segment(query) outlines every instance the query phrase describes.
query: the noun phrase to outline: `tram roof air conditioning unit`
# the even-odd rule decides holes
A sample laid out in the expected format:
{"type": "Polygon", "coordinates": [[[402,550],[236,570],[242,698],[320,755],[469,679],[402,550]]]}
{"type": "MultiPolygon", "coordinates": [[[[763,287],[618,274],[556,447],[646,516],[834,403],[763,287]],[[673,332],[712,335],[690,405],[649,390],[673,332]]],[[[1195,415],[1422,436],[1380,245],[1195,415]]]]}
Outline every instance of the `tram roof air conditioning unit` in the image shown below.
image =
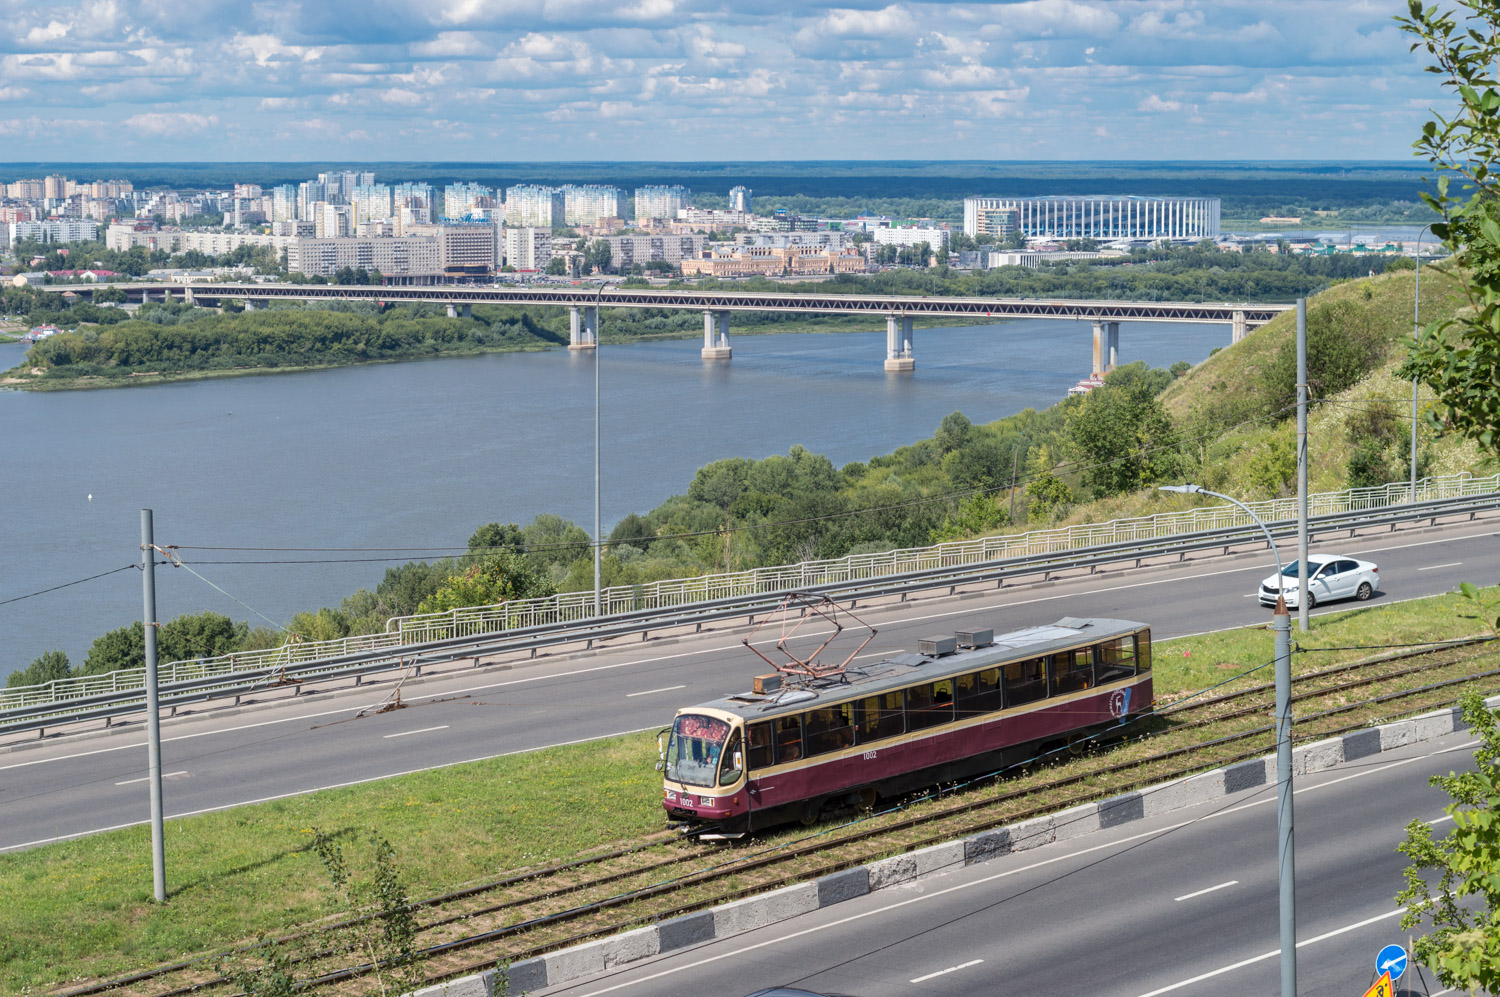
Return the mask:
{"type": "Polygon", "coordinates": [[[994,643],[994,635],[993,628],[956,632],[956,639],[958,647],[966,649],[985,647],[994,643]]]}
{"type": "Polygon", "coordinates": [[[932,657],[939,657],[955,653],[957,649],[957,639],[953,637],[933,637],[918,639],[918,653],[932,657]]]}

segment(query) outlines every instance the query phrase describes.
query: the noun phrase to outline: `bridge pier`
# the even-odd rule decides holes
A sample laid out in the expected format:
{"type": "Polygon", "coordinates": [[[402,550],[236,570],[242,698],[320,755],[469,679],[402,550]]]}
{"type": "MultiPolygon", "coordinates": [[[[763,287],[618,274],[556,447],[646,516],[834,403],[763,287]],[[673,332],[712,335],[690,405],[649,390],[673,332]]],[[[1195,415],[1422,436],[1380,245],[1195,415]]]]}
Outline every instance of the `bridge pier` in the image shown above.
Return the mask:
{"type": "Polygon", "coordinates": [[[468,303],[460,305],[456,303],[447,303],[447,317],[452,318],[459,318],[461,313],[463,318],[472,318],[472,305],[468,303]]]}
{"type": "Polygon", "coordinates": [[[258,306],[254,300],[249,298],[244,298],[244,311],[249,312],[257,310],[258,306]]]}
{"type": "Polygon", "coordinates": [[[706,360],[727,360],[731,358],[732,350],[729,341],[730,315],[728,311],[705,310],[703,314],[704,318],[704,341],[701,353],[702,358],[706,360]]]}
{"type": "Polygon", "coordinates": [[[1247,333],[1247,321],[1245,312],[1242,310],[1237,310],[1232,314],[1231,337],[1231,345],[1241,342],[1247,333]]]}
{"type": "Polygon", "coordinates": [[[1093,323],[1093,350],[1092,373],[1097,376],[1116,369],[1119,357],[1119,322],[1110,322],[1095,319],[1093,323]]]}
{"type": "Polygon", "coordinates": [[[913,320],[910,316],[889,314],[887,318],[887,354],[884,364],[884,369],[889,372],[902,372],[914,370],[915,364],[913,349],[913,320]]]}
{"type": "Polygon", "coordinates": [[[598,311],[597,306],[569,306],[570,335],[569,350],[591,350],[597,347],[598,311]]]}

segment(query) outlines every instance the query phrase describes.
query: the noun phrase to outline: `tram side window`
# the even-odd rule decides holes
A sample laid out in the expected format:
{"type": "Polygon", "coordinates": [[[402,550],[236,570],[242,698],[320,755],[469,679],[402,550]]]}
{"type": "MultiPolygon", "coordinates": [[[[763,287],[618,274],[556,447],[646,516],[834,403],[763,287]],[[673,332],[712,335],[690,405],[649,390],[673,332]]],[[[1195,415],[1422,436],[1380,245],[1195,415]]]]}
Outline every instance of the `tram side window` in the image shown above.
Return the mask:
{"type": "Polygon", "coordinates": [[[913,730],[923,729],[951,722],[954,716],[953,682],[950,678],[914,687],[907,690],[908,729],[913,730]]]}
{"type": "Polygon", "coordinates": [[[998,667],[959,677],[955,681],[958,718],[963,719],[997,711],[1001,708],[1000,670],[998,667]]]}
{"type": "Polygon", "coordinates": [[[1053,695],[1064,694],[1089,689],[1094,683],[1094,672],[1090,647],[1083,647],[1053,655],[1053,695]]]}
{"type": "Polygon", "coordinates": [[[1097,657],[1097,676],[1100,684],[1135,675],[1135,646],[1132,636],[1126,636],[1101,643],[1096,647],[1097,657]]]}
{"type": "Polygon", "coordinates": [[[853,717],[853,703],[846,703],[835,706],[821,707],[810,711],[806,715],[805,735],[807,750],[809,756],[840,750],[852,746],[854,742],[853,717]]]}
{"type": "Polygon", "coordinates": [[[1044,698],[1047,694],[1047,686],[1044,662],[1044,658],[1033,658],[1017,662],[1013,662],[1004,666],[1004,692],[1005,702],[1008,707],[1020,705],[1044,698]]]}
{"type": "Polygon", "coordinates": [[[1152,665],[1151,658],[1151,637],[1149,629],[1136,634],[1136,666],[1138,674],[1150,671],[1152,665]]]}
{"type": "Polygon", "coordinates": [[[859,718],[857,730],[858,742],[864,744],[899,735],[905,732],[905,715],[902,691],[894,691],[867,698],[858,703],[859,718]]]}
{"type": "Polygon", "coordinates": [[[772,727],[769,721],[749,725],[747,729],[747,765],[752,770],[761,769],[772,765],[772,727]]]}
{"type": "Polygon", "coordinates": [[[775,719],[775,737],[776,759],[777,764],[798,760],[803,757],[802,735],[803,731],[802,718],[799,714],[775,719]]]}

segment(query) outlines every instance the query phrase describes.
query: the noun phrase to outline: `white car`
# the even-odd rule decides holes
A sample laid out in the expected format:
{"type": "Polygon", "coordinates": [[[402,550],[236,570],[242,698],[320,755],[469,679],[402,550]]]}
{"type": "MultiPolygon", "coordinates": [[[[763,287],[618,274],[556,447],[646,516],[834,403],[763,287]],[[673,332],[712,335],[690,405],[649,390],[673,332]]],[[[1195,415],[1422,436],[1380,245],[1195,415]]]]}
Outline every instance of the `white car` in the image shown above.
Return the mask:
{"type": "MultiPolygon", "coordinates": [[[[1308,609],[1321,603],[1338,599],[1352,598],[1363,601],[1369,599],[1376,590],[1378,583],[1378,568],[1374,563],[1340,555],[1309,555],[1308,560],[1308,609]]],[[[1298,561],[1293,561],[1284,567],[1279,577],[1273,574],[1262,582],[1258,594],[1259,602],[1265,606],[1274,606],[1279,592],[1283,595],[1288,608],[1297,608],[1299,592],[1298,577],[1298,561]]]]}

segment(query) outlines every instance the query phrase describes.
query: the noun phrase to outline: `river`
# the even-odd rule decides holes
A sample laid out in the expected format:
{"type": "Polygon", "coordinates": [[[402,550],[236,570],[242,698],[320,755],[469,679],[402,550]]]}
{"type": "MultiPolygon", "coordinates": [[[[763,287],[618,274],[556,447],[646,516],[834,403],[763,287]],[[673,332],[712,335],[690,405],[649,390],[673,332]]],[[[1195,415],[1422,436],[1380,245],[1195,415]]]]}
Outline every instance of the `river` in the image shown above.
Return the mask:
{"type": "MultiPolygon", "coordinates": [[[[159,544],[241,547],[461,547],[477,525],[493,520],[525,523],[540,512],[555,512],[592,529],[593,357],[561,351],[476,356],[103,390],[0,393],[0,451],[6,513],[0,523],[0,602],[139,561],[139,509],[153,507],[159,544]]],[[[644,512],[686,487],[698,466],[727,456],[765,457],[799,443],[842,466],[930,435],[944,415],[959,409],[976,423],[1055,403],[1088,370],[1092,328],[1086,323],[1026,320],[994,325],[916,331],[914,374],[884,373],[884,332],[732,336],[733,361],[704,364],[695,339],[602,348],[602,515],[606,530],[630,511],[644,512]]],[[[350,591],[378,583],[387,564],[379,553],[290,554],[331,563],[252,565],[205,562],[279,556],[192,552],[193,567],[228,596],[182,569],[158,569],[159,617],[210,609],[258,624],[337,602],[350,591]]],[[[7,674],[51,647],[80,665],[93,638],[141,616],[139,572],[124,572],[0,606],[1,672],[7,674]]],[[[1228,326],[1125,322],[1121,330],[1121,358],[1165,366],[1180,359],[1196,363],[1230,339],[1228,326]]],[[[0,370],[20,362],[22,344],[0,344],[0,370]]]]}

